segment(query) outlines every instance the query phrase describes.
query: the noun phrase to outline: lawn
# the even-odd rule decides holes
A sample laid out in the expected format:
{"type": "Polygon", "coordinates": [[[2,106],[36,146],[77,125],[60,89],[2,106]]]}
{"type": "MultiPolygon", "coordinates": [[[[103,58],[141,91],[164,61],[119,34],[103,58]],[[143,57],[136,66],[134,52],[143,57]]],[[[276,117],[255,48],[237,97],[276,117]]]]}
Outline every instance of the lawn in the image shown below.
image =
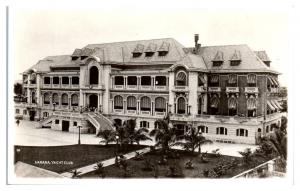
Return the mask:
{"type": "MultiPolygon", "coordinates": [[[[108,166],[104,168],[105,176],[107,178],[124,178],[125,176],[128,178],[156,178],[167,178],[171,177],[184,178],[208,178],[203,174],[204,170],[211,170],[219,164],[227,165],[230,164],[234,166],[228,170],[222,175],[215,178],[229,178],[234,176],[259,164],[263,163],[265,160],[262,158],[258,158],[250,164],[245,165],[242,158],[235,157],[222,155],[218,156],[211,154],[206,154],[205,161],[201,160],[199,155],[189,153],[185,151],[175,150],[177,156],[174,155],[167,158],[167,163],[163,165],[159,164],[162,159],[161,154],[157,151],[153,151],[143,155],[143,159],[138,160],[134,158],[127,160],[128,166],[128,172],[124,176],[124,170],[116,165],[108,166]],[[193,169],[185,169],[186,164],[190,159],[193,165],[193,169]],[[176,176],[170,176],[170,167],[174,167],[176,176]],[[150,161],[152,165],[152,169],[145,169],[150,165],[144,165],[150,161]]],[[[82,176],[82,178],[94,178],[99,177],[96,172],[92,172],[82,176]]]]}
{"type": "MultiPolygon", "coordinates": [[[[38,146],[15,146],[15,162],[20,161],[39,167],[52,171],[60,173],[74,169],[80,167],[88,165],[111,158],[115,156],[115,144],[103,145],[87,145],[82,144],[82,145],[55,146],[40,147],[38,146]]],[[[136,150],[140,149],[145,148],[145,146],[139,145],[129,145],[121,151],[123,153],[127,153],[136,150]]]]}

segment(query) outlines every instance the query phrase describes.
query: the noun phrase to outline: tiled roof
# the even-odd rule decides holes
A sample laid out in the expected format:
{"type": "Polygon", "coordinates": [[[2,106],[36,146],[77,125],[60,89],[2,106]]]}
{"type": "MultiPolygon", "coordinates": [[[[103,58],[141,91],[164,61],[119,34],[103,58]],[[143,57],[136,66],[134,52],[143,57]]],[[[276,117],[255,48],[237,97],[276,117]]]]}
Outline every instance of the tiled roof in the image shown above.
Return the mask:
{"type": "Polygon", "coordinates": [[[209,70],[216,72],[241,71],[241,72],[254,71],[252,72],[267,71],[272,72],[256,55],[247,45],[228,45],[224,46],[211,46],[201,47],[200,51],[200,55],[203,59],[209,70]],[[224,61],[222,65],[218,66],[213,66],[213,65],[212,61],[215,59],[217,52],[223,52],[223,57],[224,61]],[[240,64],[236,66],[232,66],[231,67],[230,62],[233,58],[236,59],[236,58],[241,60],[240,64]]]}

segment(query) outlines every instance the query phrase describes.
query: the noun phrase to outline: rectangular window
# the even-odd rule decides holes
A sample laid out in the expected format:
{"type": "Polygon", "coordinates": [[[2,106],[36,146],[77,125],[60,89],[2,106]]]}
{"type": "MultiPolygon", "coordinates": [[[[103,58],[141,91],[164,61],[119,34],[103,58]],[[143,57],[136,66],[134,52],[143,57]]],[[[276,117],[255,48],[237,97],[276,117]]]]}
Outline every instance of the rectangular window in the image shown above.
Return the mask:
{"type": "Polygon", "coordinates": [[[213,61],[213,66],[221,66],[223,63],[223,61],[213,61]]]}
{"type": "Polygon", "coordinates": [[[55,124],[59,124],[59,120],[55,120],[55,124]]]}
{"type": "Polygon", "coordinates": [[[27,115],[27,110],[23,110],[23,115],[27,115]]]}
{"type": "Polygon", "coordinates": [[[237,66],[242,62],[239,60],[231,60],[230,63],[231,66],[237,66]]]}
{"type": "Polygon", "coordinates": [[[77,126],[77,122],[75,122],[77,121],[73,122],[73,126],[77,126]]]}
{"type": "Polygon", "coordinates": [[[20,110],[18,109],[15,110],[16,114],[19,114],[20,110]]]}
{"type": "Polygon", "coordinates": [[[53,77],[53,84],[59,84],[59,77],[53,77]]]}
{"type": "Polygon", "coordinates": [[[44,77],[44,84],[50,84],[50,77],[44,77]]]}
{"type": "Polygon", "coordinates": [[[78,85],[79,83],[79,77],[72,77],[72,84],[74,85],[78,85]]]}
{"type": "Polygon", "coordinates": [[[62,77],[62,84],[66,84],[65,85],[69,84],[69,77],[62,77]]]}

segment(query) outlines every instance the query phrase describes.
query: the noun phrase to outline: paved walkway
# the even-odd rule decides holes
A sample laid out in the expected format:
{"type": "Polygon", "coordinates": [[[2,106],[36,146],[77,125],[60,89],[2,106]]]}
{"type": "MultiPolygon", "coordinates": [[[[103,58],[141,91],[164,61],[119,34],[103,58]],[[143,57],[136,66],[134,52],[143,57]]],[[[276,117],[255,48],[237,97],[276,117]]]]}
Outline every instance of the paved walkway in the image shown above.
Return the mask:
{"type": "MultiPolygon", "coordinates": [[[[36,146],[51,146],[72,145],[77,144],[78,140],[78,134],[76,133],[58,131],[50,129],[46,129],[38,128],[40,123],[29,121],[22,120],[19,126],[15,125],[15,145],[36,146]]],[[[255,150],[257,147],[257,145],[237,144],[224,143],[220,143],[214,142],[213,144],[203,145],[201,148],[202,152],[206,152],[210,153],[216,149],[220,149],[220,153],[225,155],[240,157],[242,156],[237,152],[243,151],[247,148],[251,148],[251,150],[255,150]]],[[[81,134],[81,144],[99,144],[101,139],[93,134],[81,134]]],[[[147,141],[143,141],[139,144],[149,145],[150,146],[154,144],[153,141],[147,141]]],[[[182,149],[178,146],[174,148],[182,149]]]]}
{"type": "MultiPolygon", "coordinates": [[[[78,173],[79,171],[81,176],[82,175],[83,175],[96,170],[95,169],[94,167],[98,164],[96,163],[76,169],[78,173]]],[[[137,151],[138,152],[141,154],[143,153],[144,154],[149,152],[150,151],[150,147],[146,147],[146,148],[135,151],[125,154],[124,153],[124,157],[127,159],[130,159],[134,157],[135,157],[137,151]]],[[[115,164],[115,157],[102,161],[101,162],[103,163],[103,167],[104,167],[115,164]]],[[[63,172],[65,173],[61,173],[61,175],[68,178],[72,178],[72,175],[74,175],[70,172],[63,172]]]]}

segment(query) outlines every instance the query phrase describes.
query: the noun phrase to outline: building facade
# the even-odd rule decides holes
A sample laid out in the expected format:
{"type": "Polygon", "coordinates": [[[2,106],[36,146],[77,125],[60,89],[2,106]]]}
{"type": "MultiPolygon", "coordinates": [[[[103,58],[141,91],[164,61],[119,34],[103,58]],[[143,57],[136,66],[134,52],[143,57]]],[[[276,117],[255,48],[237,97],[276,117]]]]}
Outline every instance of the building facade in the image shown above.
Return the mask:
{"type": "Polygon", "coordinates": [[[22,73],[26,99],[22,102],[15,103],[16,114],[28,120],[39,120],[42,126],[64,131],[77,132],[80,126],[83,133],[94,133],[101,130],[113,128],[113,123],[121,124],[126,120],[136,118],[138,127],[154,128],[154,122],[170,113],[172,123],[177,129],[177,134],[183,134],[189,131],[190,126],[197,126],[207,138],[220,142],[257,144],[260,137],[272,132],[274,124],[280,125],[281,117],[281,106],[278,100],[278,73],[270,68],[271,62],[265,51],[253,51],[246,45],[208,46],[201,46],[198,42],[198,34],[194,38],[195,47],[185,47],[172,38],[97,44],[90,44],[81,49],[75,49],[72,55],[50,56],[43,59],[29,69],[22,73]]]}

